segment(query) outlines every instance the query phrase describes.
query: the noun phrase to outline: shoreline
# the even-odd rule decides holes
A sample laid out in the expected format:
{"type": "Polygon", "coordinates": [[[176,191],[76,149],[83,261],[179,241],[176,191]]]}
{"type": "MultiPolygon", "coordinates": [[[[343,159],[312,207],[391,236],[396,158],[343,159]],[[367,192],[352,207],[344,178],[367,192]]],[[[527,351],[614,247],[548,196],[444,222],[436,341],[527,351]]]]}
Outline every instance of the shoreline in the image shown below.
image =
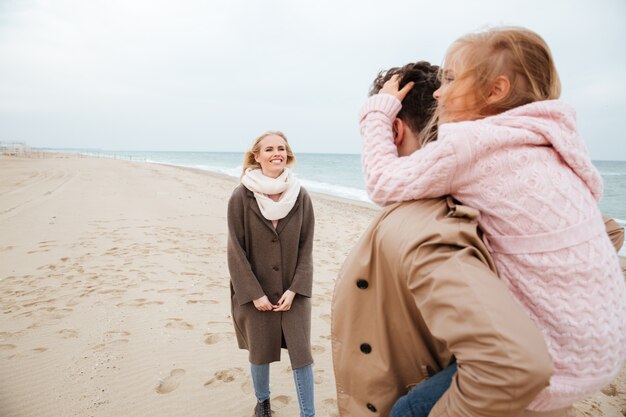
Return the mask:
{"type": "MultiPolygon", "coordinates": [[[[124,161],[163,165],[185,169],[197,170],[226,178],[230,178],[236,181],[236,177],[220,172],[208,169],[171,163],[154,161],[147,159],[138,159],[138,157],[129,156],[128,153],[171,153],[169,152],[178,153],[173,151],[101,151],[103,156],[91,154],[87,151],[66,152],[62,151],[42,149],[36,149],[36,152],[42,155],[49,154],[55,154],[71,156],[89,157],[99,159],[103,158],[124,161]],[[115,152],[120,152],[119,156],[115,152]]],[[[380,208],[373,202],[337,194],[332,192],[315,191],[307,190],[311,193],[338,199],[347,203],[354,203],[366,207],[380,208]]],[[[614,220],[624,227],[626,227],[626,219],[620,219],[615,216],[614,220]]],[[[213,154],[217,153],[232,154],[236,152],[198,152],[213,154]]],[[[598,160],[597,162],[611,163],[615,162],[619,163],[625,161],[612,161],[598,160]]],[[[191,154],[198,153],[193,151],[184,151],[180,153],[187,153],[191,154]]],[[[359,188],[348,187],[358,191],[366,192],[359,188]]],[[[624,253],[626,257],[626,244],[622,249],[624,253]]],[[[359,156],[356,154],[348,154],[354,156],[359,156]]],[[[319,155],[317,152],[312,154],[319,155]]]]}
{"type": "MultiPolygon", "coordinates": [[[[69,417],[125,415],[151,417],[223,415],[249,417],[255,402],[246,352],[238,349],[231,318],[229,278],[226,262],[226,205],[237,179],[199,169],[152,163],[58,154],[47,158],[0,157],[0,306],[2,322],[0,333],[0,377],[5,383],[0,391],[0,414],[4,417],[69,417]]],[[[352,201],[311,192],[316,218],[311,338],[314,360],[316,408],[319,417],[338,417],[330,337],[330,310],[335,278],[345,258],[380,209],[352,201]]],[[[576,404],[576,417],[596,417],[620,414],[626,397],[626,366],[611,385],[587,400],[576,404]]],[[[298,405],[287,353],[283,351],[282,361],[271,364],[272,402],[275,417],[298,415],[298,405]]]]}

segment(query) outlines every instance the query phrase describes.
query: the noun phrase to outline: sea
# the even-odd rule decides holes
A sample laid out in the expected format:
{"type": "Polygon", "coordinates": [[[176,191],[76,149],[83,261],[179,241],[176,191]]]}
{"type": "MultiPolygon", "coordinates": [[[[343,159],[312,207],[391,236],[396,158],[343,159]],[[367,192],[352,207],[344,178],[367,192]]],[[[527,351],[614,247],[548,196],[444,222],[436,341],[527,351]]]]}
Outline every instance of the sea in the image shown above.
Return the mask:
{"type": "MultiPolygon", "coordinates": [[[[294,171],[307,190],[369,203],[362,176],[359,154],[297,153],[294,171]]],[[[77,153],[98,157],[112,158],[195,168],[238,178],[241,174],[243,154],[239,152],[180,152],[158,151],[104,151],[80,149],[39,149],[47,151],[77,153]]],[[[604,194],[599,206],[602,212],[618,221],[622,226],[626,226],[626,161],[593,161],[604,181],[604,194]]],[[[626,256],[626,245],[620,250],[620,255],[626,256]]]]}

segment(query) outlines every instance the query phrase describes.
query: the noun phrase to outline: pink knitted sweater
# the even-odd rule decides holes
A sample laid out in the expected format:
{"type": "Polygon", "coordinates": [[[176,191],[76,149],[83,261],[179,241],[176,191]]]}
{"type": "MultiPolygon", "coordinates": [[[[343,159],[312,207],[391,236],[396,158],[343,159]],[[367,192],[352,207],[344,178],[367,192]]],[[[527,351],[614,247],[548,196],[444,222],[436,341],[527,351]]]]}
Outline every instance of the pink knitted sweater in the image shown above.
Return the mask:
{"type": "Polygon", "coordinates": [[[363,107],[360,120],[363,143],[362,159],[368,193],[373,201],[382,205],[407,200],[438,197],[450,194],[465,204],[481,210],[480,223],[502,279],[543,333],[554,364],[554,373],[550,384],[528,407],[533,410],[544,411],[566,407],[605,386],[617,375],[626,357],[626,287],[617,256],[606,233],[597,204],[602,192],[602,182],[576,129],[574,109],[559,101],[535,102],[483,120],[443,124],[439,127],[438,140],[405,157],[398,157],[392,134],[392,122],[401,108],[400,101],[387,93],[371,96],[363,107]]]}

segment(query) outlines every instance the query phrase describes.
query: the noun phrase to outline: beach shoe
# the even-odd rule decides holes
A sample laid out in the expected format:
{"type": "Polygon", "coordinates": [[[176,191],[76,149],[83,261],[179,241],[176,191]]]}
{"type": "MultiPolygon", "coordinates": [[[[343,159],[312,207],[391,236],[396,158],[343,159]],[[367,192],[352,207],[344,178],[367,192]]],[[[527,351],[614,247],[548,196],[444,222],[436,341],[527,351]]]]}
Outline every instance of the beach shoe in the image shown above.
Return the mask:
{"type": "Polygon", "coordinates": [[[267,399],[261,402],[257,402],[255,409],[255,417],[271,417],[270,399],[267,399]]]}

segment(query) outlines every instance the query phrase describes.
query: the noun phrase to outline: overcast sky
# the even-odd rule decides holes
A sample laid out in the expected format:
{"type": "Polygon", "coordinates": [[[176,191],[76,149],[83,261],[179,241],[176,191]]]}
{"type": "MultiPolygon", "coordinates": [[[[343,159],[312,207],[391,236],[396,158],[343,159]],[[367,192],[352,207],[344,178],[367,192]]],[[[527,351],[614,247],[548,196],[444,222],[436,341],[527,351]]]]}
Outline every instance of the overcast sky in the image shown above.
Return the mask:
{"type": "Polygon", "coordinates": [[[440,1],[240,0],[0,0],[0,141],[24,141],[35,147],[70,147],[135,150],[243,151],[258,134],[266,130],[283,130],[290,139],[295,152],[360,153],[357,113],[378,70],[422,59],[440,64],[448,44],[467,32],[493,25],[522,25],[540,33],[552,48],[563,86],[562,98],[577,109],[579,126],[594,159],[626,160],[626,2],[622,0],[569,1],[521,0],[476,1],[452,0],[440,1]]]}

